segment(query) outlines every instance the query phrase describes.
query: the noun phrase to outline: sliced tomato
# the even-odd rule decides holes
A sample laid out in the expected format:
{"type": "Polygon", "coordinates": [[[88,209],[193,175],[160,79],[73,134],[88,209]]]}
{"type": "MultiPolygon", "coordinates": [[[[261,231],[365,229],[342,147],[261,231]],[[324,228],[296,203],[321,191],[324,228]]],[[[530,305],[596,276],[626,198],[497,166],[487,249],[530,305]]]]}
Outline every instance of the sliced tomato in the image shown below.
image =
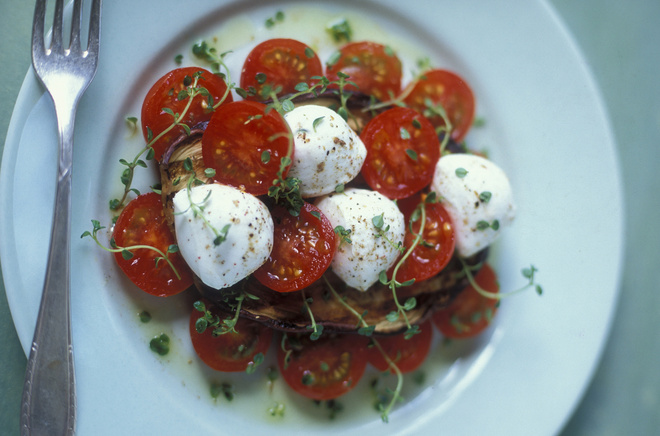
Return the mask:
{"type": "MultiPolygon", "coordinates": [[[[230,332],[215,336],[212,327],[207,328],[200,334],[196,329],[197,320],[204,315],[194,308],[190,318],[189,327],[192,343],[196,353],[203,362],[214,370],[226,372],[236,372],[245,371],[250,363],[254,361],[255,356],[261,352],[264,356],[270,347],[272,336],[272,330],[257,322],[244,318],[239,318],[234,328],[236,332],[230,332]]],[[[206,308],[213,315],[217,315],[222,319],[234,316],[220,311],[205,301],[206,308]]]]}
{"type": "Polygon", "coordinates": [[[350,335],[335,335],[325,334],[313,342],[308,336],[289,336],[278,350],[278,365],[283,378],[292,389],[303,396],[316,400],[327,400],[334,399],[348,392],[355,387],[362,376],[366,367],[367,359],[366,340],[364,336],[350,335]]]}
{"type": "MultiPolygon", "coordinates": [[[[383,351],[396,365],[402,373],[408,373],[417,369],[424,361],[430,350],[432,339],[432,332],[433,328],[430,321],[427,321],[420,326],[420,333],[414,335],[408,339],[405,338],[405,333],[391,336],[384,336],[376,338],[383,351]]],[[[389,364],[379,349],[375,346],[368,349],[368,362],[381,371],[385,371],[390,369],[389,364]]]]}
{"type": "Polygon", "coordinates": [[[403,93],[408,96],[403,100],[408,106],[427,116],[435,127],[446,127],[445,123],[441,117],[428,111],[427,101],[435,105],[442,105],[452,125],[451,138],[457,142],[462,141],[472,125],[475,113],[475,99],[472,91],[468,84],[459,76],[451,71],[436,69],[427,72],[417,81],[408,85],[413,88],[408,94],[408,89],[403,93]]]}
{"type": "Polygon", "coordinates": [[[181,292],[191,286],[193,281],[192,272],[178,251],[168,254],[169,247],[176,244],[176,239],[169,229],[163,214],[163,206],[160,194],[150,192],[139,196],[127,204],[116,221],[113,233],[113,240],[117,247],[128,248],[132,246],[142,245],[156,248],[167,255],[179,274],[180,280],[165,260],[161,259],[157,262],[158,257],[163,257],[152,249],[144,248],[129,250],[133,255],[127,260],[122,253],[115,253],[115,258],[119,266],[131,281],[141,289],[150,294],[163,297],[170,296],[181,292]]]}
{"type": "MultiPolygon", "coordinates": [[[[175,118],[164,109],[170,110],[175,114],[183,114],[185,109],[189,102],[189,98],[180,99],[179,94],[185,90],[191,91],[194,81],[194,76],[202,72],[197,81],[197,88],[204,88],[209,93],[198,94],[194,99],[185,113],[181,122],[191,127],[200,122],[209,120],[213,112],[213,107],[223,99],[224,102],[231,102],[232,98],[223,79],[207,70],[197,67],[187,67],[173,70],[167,73],[156,82],[148,92],[142,105],[141,118],[142,129],[145,140],[149,143],[149,136],[154,139],[173,124],[175,118]]],[[[178,137],[185,132],[184,127],[180,126],[175,126],[153,144],[156,158],[159,162],[167,147],[178,137]]]]}
{"type": "Polygon", "coordinates": [[[375,190],[392,199],[398,199],[408,197],[431,183],[436,164],[440,156],[440,147],[439,140],[432,125],[419,113],[409,108],[395,107],[376,116],[366,125],[360,136],[367,149],[367,155],[361,172],[366,182],[375,190]]]}
{"type": "Polygon", "coordinates": [[[403,212],[407,226],[404,244],[406,250],[412,246],[421,228],[421,216],[420,209],[423,203],[426,218],[421,240],[409,256],[404,261],[397,271],[396,281],[403,282],[410,280],[421,281],[437,275],[449,262],[453,255],[455,247],[455,231],[450,217],[441,202],[429,203],[423,200],[423,195],[417,194],[398,202],[399,208],[403,212]]]}
{"type": "Polygon", "coordinates": [[[240,80],[240,87],[249,92],[246,98],[250,100],[262,101],[271,98],[269,92],[281,87],[279,95],[295,92],[295,86],[302,82],[309,84],[314,83],[313,76],[322,76],[323,70],[320,60],[314,51],[307,45],[297,40],[280,38],[267,40],[257,45],[248,55],[244,63],[240,80]]]}
{"type": "MultiPolygon", "coordinates": [[[[468,286],[451,302],[449,306],[436,312],[433,316],[432,320],[441,333],[446,337],[460,339],[475,336],[487,328],[496,312],[499,305],[497,299],[486,297],[477,292],[472,286],[468,286]]],[[[494,293],[499,292],[499,286],[496,274],[488,264],[484,264],[475,277],[476,283],[484,290],[494,293]]]]}
{"type": "MultiPolygon", "coordinates": [[[[268,110],[265,104],[249,101],[237,101],[220,106],[214,113],[202,137],[202,153],[204,165],[216,171],[215,180],[236,187],[254,195],[266,194],[280,170],[281,160],[286,156],[292,143],[292,136],[286,122],[276,110],[268,110]]],[[[288,166],[282,176],[286,177],[288,166]]]]}
{"type": "Polygon", "coordinates": [[[299,290],[309,285],[320,278],[330,265],[336,249],[335,233],[332,225],[325,215],[315,206],[305,202],[298,216],[293,216],[283,207],[276,207],[270,211],[274,222],[274,239],[273,248],[267,261],[257,270],[253,274],[262,284],[278,292],[289,292],[299,290]]]}
{"type": "MultiPolygon", "coordinates": [[[[326,67],[326,76],[331,82],[339,79],[338,73],[341,72],[349,76],[348,80],[353,82],[358,86],[358,90],[364,94],[371,95],[381,101],[388,100],[398,95],[401,90],[402,64],[394,52],[386,45],[366,41],[349,43],[340,48],[338,54],[332,57],[326,67]]],[[[346,86],[346,90],[355,90],[354,86],[346,86]]]]}

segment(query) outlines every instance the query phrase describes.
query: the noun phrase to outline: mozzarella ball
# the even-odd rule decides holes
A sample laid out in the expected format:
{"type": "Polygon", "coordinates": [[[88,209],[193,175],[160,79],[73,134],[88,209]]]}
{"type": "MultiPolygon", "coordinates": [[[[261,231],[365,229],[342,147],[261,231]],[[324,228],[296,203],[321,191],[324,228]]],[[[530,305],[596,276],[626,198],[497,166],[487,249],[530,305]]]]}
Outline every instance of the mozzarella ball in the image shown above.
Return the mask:
{"type": "Polygon", "coordinates": [[[516,209],[509,180],[504,171],[491,161],[479,156],[470,154],[450,154],[440,158],[436,167],[431,187],[442,200],[443,205],[452,219],[456,233],[456,247],[460,256],[468,257],[487,247],[499,237],[503,228],[511,224],[515,216],[516,209]]]}
{"type": "Polygon", "coordinates": [[[257,198],[232,187],[218,184],[208,184],[179,191],[173,198],[175,227],[177,243],[181,254],[194,273],[210,288],[221,289],[233,285],[253,272],[267,260],[273,245],[273,221],[267,207],[257,198]],[[227,238],[218,244],[218,236],[227,238]]]}
{"type": "Polygon", "coordinates": [[[316,205],[329,220],[335,229],[339,226],[351,232],[347,235],[351,242],[340,240],[337,251],[331,265],[332,270],[349,286],[364,292],[378,280],[380,272],[389,269],[399,257],[399,250],[393,245],[403,241],[405,233],[405,219],[395,203],[383,195],[375,191],[351,188],[342,193],[331,194],[319,200],[316,205]],[[384,237],[379,232],[373,221],[376,216],[382,216],[384,237]]]}
{"type": "Polygon", "coordinates": [[[349,126],[343,118],[334,111],[326,107],[315,105],[303,105],[295,108],[284,116],[294,136],[295,153],[289,175],[301,180],[301,196],[306,197],[315,197],[333,192],[337,185],[348,183],[359,173],[366,156],[366,148],[359,137],[349,126]]]}

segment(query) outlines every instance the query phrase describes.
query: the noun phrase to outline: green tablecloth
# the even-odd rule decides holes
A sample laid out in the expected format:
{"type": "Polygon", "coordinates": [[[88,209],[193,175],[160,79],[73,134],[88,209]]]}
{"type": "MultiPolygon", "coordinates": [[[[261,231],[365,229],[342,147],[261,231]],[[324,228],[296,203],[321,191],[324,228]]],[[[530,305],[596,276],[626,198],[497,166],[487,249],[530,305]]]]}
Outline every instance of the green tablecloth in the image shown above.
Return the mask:
{"type": "MultiPolygon", "coordinates": [[[[619,147],[624,178],[627,210],[625,267],[622,284],[622,296],[611,337],[594,380],[575,414],[568,423],[564,434],[612,435],[631,434],[657,434],[660,428],[660,370],[660,344],[656,332],[660,311],[660,294],[656,288],[660,241],[660,179],[655,168],[660,161],[660,87],[657,83],[660,69],[660,3],[656,0],[636,0],[625,2],[614,0],[551,0],[582,49],[602,89],[612,120],[619,147]]],[[[0,92],[0,144],[4,147],[4,140],[16,97],[30,62],[30,38],[33,2],[25,0],[2,0],[2,13],[0,17],[0,92]]],[[[26,359],[19,344],[6,301],[4,287],[0,282],[0,435],[18,435],[20,402],[26,359]]]]}

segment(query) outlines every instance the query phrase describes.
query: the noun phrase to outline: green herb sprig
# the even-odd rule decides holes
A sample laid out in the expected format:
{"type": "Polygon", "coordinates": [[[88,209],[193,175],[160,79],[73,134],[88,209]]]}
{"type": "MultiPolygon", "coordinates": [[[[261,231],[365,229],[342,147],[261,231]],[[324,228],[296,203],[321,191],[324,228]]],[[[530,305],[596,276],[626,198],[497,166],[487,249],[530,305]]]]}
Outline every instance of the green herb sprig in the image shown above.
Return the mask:
{"type": "Polygon", "coordinates": [[[281,23],[285,20],[285,15],[283,11],[277,11],[273,17],[270,17],[265,20],[265,27],[269,29],[274,27],[277,23],[281,23]]]}
{"type": "Polygon", "coordinates": [[[232,80],[230,70],[225,62],[225,57],[232,52],[228,51],[219,54],[216,49],[208,44],[206,41],[202,40],[194,44],[192,48],[193,55],[199,59],[208,62],[212,73],[222,78],[228,86],[223,95],[214,106],[211,99],[210,104],[215,109],[225,102],[225,100],[229,97],[231,90],[237,90],[236,84],[232,80]]]}
{"type": "MultiPolygon", "coordinates": [[[[418,325],[412,325],[408,319],[407,312],[415,308],[417,303],[416,298],[412,297],[408,298],[402,305],[397,296],[398,288],[412,285],[416,280],[412,279],[400,283],[396,278],[399,270],[417,246],[424,243],[423,236],[426,220],[426,212],[425,205],[438,201],[435,193],[431,192],[416,208],[411,216],[409,224],[410,231],[414,234],[415,238],[409,248],[405,250],[400,245],[396,245],[402,250],[403,254],[394,267],[392,271],[392,277],[388,279],[386,270],[380,271],[379,278],[380,283],[390,288],[392,292],[394,302],[396,306],[396,310],[389,313],[385,318],[391,322],[396,322],[401,316],[407,327],[404,338],[408,339],[420,332],[418,325]],[[414,232],[412,228],[412,223],[418,220],[421,220],[420,227],[418,232],[414,232]]],[[[381,231],[383,225],[382,216],[378,216],[374,218],[374,226],[381,231]]]]}
{"type": "Polygon", "coordinates": [[[156,247],[146,245],[118,246],[113,237],[110,242],[110,247],[106,247],[98,238],[98,232],[106,228],[97,220],[91,220],[92,224],[92,231],[86,231],[82,233],[81,238],[90,237],[96,242],[96,244],[104,250],[113,253],[121,253],[123,259],[128,260],[134,256],[134,251],[140,249],[147,249],[155,252],[159,255],[155,259],[155,267],[158,267],[160,262],[165,261],[173,271],[177,279],[182,279],[177,269],[167,255],[178,252],[178,247],[175,243],[169,246],[166,253],[156,247]]]}
{"type": "Polygon", "coordinates": [[[346,43],[351,41],[353,33],[351,26],[347,19],[342,17],[330,23],[326,26],[326,30],[331,36],[335,43],[346,43]]]}
{"type": "Polygon", "coordinates": [[[481,287],[477,283],[472,272],[473,269],[480,267],[480,264],[470,267],[463,259],[459,257],[462,267],[463,272],[466,276],[471,286],[481,295],[486,298],[500,300],[524,292],[532,287],[540,297],[543,293],[543,288],[540,284],[536,282],[536,274],[539,270],[533,265],[522,269],[521,273],[524,278],[528,280],[528,283],[519,288],[512,291],[504,292],[492,292],[485,290],[481,287]]]}
{"type": "MultiPolygon", "coordinates": [[[[391,392],[391,397],[390,402],[386,405],[380,403],[379,410],[382,421],[387,423],[389,420],[389,414],[394,406],[401,398],[400,394],[403,387],[403,377],[402,373],[394,361],[386,353],[376,338],[372,337],[371,340],[373,346],[377,348],[387,363],[389,368],[397,376],[397,384],[395,390],[391,392]]],[[[327,287],[335,298],[350,312],[356,317],[361,328],[358,332],[366,336],[371,336],[374,330],[374,326],[370,326],[364,319],[364,314],[360,314],[343,299],[334,288],[324,274],[323,278],[327,287]]]]}
{"type": "Polygon", "coordinates": [[[334,228],[334,232],[339,238],[339,247],[341,247],[343,243],[344,244],[352,244],[352,240],[350,239],[350,235],[352,231],[352,229],[347,229],[340,225],[339,225],[334,228]]]}
{"type": "Polygon", "coordinates": [[[216,382],[210,384],[210,393],[211,397],[215,400],[222,395],[227,401],[232,401],[235,395],[234,391],[234,387],[230,384],[226,382],[220,383],[214,383],[216,382]]]}
{"type": "MultiPolygon", "coordinates": [[[[213,242],[215,247],[219,246],[226,241],[231,224],[226,224],[219,230],[209,222],[204,213],[205,205],[209,199],[211,194],[211,190],[200,203],[192,200],[192,188],[195,186],[200,186],[205,183],[197,177],[193,164],[192,159],[189,157],[184,160],[183,166],[185,170],[192,175],[187,182],[187,196],[189,203],[189,208],[177,214],[183,214],[190,210],[193,212],[193,218],[198,218],[203,221],[205,226],[209,228],[213,232],[214,236],[213,242]]],[[[205,171],[205,176],[211,178],[215,176],[215,170],[208,168],[205,171]]]]}
{"type": "Polygon", "coordinates": [[[308,314],[309,315],[311,324],[305,327],[311,331],[310,338],[313,341],[318,340],[323,332],[323,325],[316,324],[315,318],[311,309],[309,305],[313,303],[313,298],[309,297],[310,298],[306,298],[304,289],[301,294],[303,299],[304,307],[308,314]]]}
{"type": "Polygon", "coordinates": [[[181,113],[176,113],[170,108],[162,108],[163,111],[172,117],[172,123],[160,133],[154,137],[151,129],[147,126],[147,145],[142,149],[138,153],[130,162],[123,158],[118,161],[125,167],[120,178],[121,182],[124,186],[124,191],[121,197],[110,200],[109,206],[111,210],[117,211],[124,207],[131,192],[136,195],[140,195],[140,191],[132,187],[135,169],[139,167],[147,168],[146,161],[154,160],[155,152],[153,146],[157,141],[176,127],[181,127],[186,134],[190,134],[190,127],[182,121],[189,110],[195,97],[200,95],[209,98],[212,103],[212,97],[206,88],[198,86],[199,80],[202,76],[201,70],[190,76],[184,77],[184,85],[187,88],[183,90],[176,96],[178,100],[187,100],[186,105],[181,113]]]}
{"type": "Polygon", "coordinates": [[[212,329],[212,333],[214,336],[218,336],[232,332],[235,333],[239,333],[234,329],[239,319],[240,311],[245,296],[244,294],[240,294],[235,297],[236,310],[233,317],[222,319],[217,315],[213,313],[208,309],[203,301],[199,300],[193,303],[193,308],[203,314],[195,322],[195,330],[200,334],[204,333],[208,328],[212,329]]]}

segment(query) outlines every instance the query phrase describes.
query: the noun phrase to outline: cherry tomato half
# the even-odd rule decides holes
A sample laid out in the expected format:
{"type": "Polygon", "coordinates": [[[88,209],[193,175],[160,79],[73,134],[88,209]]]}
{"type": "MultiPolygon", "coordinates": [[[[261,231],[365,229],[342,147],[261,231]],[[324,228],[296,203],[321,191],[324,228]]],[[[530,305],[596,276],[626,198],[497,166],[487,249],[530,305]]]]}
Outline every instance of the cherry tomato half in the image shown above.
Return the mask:
{"type": "MultiPolygon", "coordinates": [[[[387,46],[367,41],[349,43],[340,48],[338,58],[332,58],[326,68],[326,77],[331,81],[339,80],[338,71],[350,76],[348,80],[354,82],[362,93],[373,96],[379,100],[384,101],[396,96],[401,92],[402,65],[398,57],[387,46]]],[[[346,86],[347,90],[354,90],[354,86],[346,86]]]]}
{"type": "Polygon", "coordinates": [[[420,114],[412,109],[403,107],[395,107],[376,116],[366,125],[360,136],[367,149],[367,155],[361,172],[366,182],[375,190],[392,199],[405,198],[420,190],[431,183],[437,162],[440,156],[440,147],[439,140],[431,123],[420,114]]]}
{"type": "Polygon", "coordinates": [[[114,243],[119,247],[128,247],[138,245],[144,245],[157,248],[168,256],[181,278],[177,278],[174,272],[167,262],[162,259],[156,262],[157,258],[162,257],[155,251],[148,248],[141,248],[129,251],[134,255],[129,259],[125,259],[121,253],[115,253],[115,258],[119,266],[131,281],[141,289],[150,294],[163,297],[170,296],[181,292],[191,286],[193,281],[191,270],[183,259],[179,252],[167,253],[169,247],[177,243],[169,228],[163,215],[163,206],[160,194],[150,192],[139,196],[127,204],[116,221],[113,236],[114,243]]]}
{"type": "Polygon", "coordinates": [[[331,223],[316,206],[309,203],[304,203],[299,215],[294,217],[283,207],[277,207],[270,211],[274,222],[274,241],[273,248],[267,261],[257,270],[253,274],[260,282],[271,289],[281,292],[289,292],[299,290],[319,279],[329,266],[334,256],[336,246],[334,229],[331,223]]]}
{"type": "MultiPolygon", "coordinates": [[[[265,355],[270,346],[272,335],[272,330],[254,321],[244,318],[239,318],[234,328],[237,332],[228,332],[214,337],[211,326],[202,333],[198,333],[195,326],[198,319],[203,316],[202,312],[193,309],[190,319],[189,327],[192,343],[196,353],[203,362],[214,370],[226,372],[236,372],[245,371],[249,364],[259,352],[265,355]]],[[[207,310],[223,319],[233,316],[216,310],[215,307],[205,302],[207,310]]]]}
{"type": "MultiPolygon", "coordinates": [[[[198,94],[194,99],[181,122],[191,127],[200,122],[209,120],[213,112],[212,106],[214,106],[224,98],[224,102],[232,102],[232,96],[227,91],[227,85],[223,79],[202,68],[196,67],[187,67],[173,70],[167,73],[156,82],[148,92],[143,103],[141,113],[142,129],[145,140],[149,142],[149,129],[153,139],[173,124],[175,118],[163,109],[169,109],[175,114],[182,114],[189,101],[189,98],[180,99],[179,94],[185,90],[191,91],[195,74],[201,71],[201,75],[198,79],[197,88],[204,88],[208,91],[208,95],[198,94]]],[[[185,132],[184,127],[176,126],[152,145],[155,152],[155,157],[159,162],[162,155],[172,141],[185,132]]]]}
{"type": "MultiPolygon", "coordinates": [[[[410,107],[426,115],[425,111],[428,109],[426,103],[428,99],[435,105],[440,104],[444,109],[452,125],[451,138],[457,142],[461,142],[472,125],[475,113],[475,99],[471,89],[465,81],[455,73],[444,70],[432,70],[427,72],[416,82],[409,85],[413,88],[403,101],[410,107]]],[[[435,127],[444,127],[445,123],[439,115],[430,115],[429,118],[435,127]]]]}
{"type": "Polygon", "coordinates": [[[292,351],[288,354],[282,347],[278,348],[278,365],[283,378],[292,389],[305,397],[320,401],[334,399],[348,392],[355,387],[363,374],[367,364],[366,349],[367,340],[363,336],[351,335],[335,335],[325,334],[313,342],[308,336],[290,336],[284,342],[284,348],[292,351]]]}
{"type": "MultiPolygon", "coordinates": [[[[449,306],[436,312],[433,316],[432,320],[441,333],[446,337],[460,339],[475,336],[487,328],[496,312],[499,305],[499,300],[482,296],[472,286],[468,286],[451,302],[449,306]]],[[[488,264],[484,264],[475,277],[476,283],[483,289],[496,294],[499,290],[496,274],[488,264]]]]}
{"type": "MultiPolygon", "coordinates": [[[[408,373],[417,369],[424,361],[430,350],[432,339],[432,332],[433,328],[431,322],[428,321],[420,325],[420,333],[416,334],[407,340],[404,333],[391,336],[378,337],[376,339],[385,353],[397,366],[402,373],[408,373]]],[[[389,369],[389,365],[380,350],[375,346],[368,349],[368,362],[381,371],[385,371],[389,369]]]]}
{"type": "MultiPolygon", "coordinates": [[[[202,137],[202,154],[205,166],[216,171],[215,180],[236,187],[254,195],[266,194],[280,170],[281,159],[287,155],[292,140],[288,125],[281,115],[275,110],[266,111],[266,104],[249,101],[237,101],[220,106],[214,113],[202,137]]],[[[288,166],[281,177],[285,178],[288,171],[288,166]]]]}
{"type": "Polygon", "coordinates": [[[251,100],[262,101],[270,98],[269,89],[275,91],[277,87],[282,87],[280,94],[286,94],[295,92],[295,86],[302,82],[310,84],[313,82],[312,77],[322,75],[323,69],[320,60],[314,51],[304,43],[291,39],[270,39],[259,44],[249,53],[244,63],[240,80],[240,87],[247,91],[253,91],[254,95],[250,94],[247,99],[251,100]]]}
{"type": "MultiPolygon", "coordinates": [[[[435,276],[448,264],[453,255],[455,247],[455,231],[448,213],[439,201],[435,203],[424,203],[426,217],[421,240],[409,256],[398,269],[396,278],[400,283],[413,279],[418,282],[435,276]]],[[[421,215],[418,208],[423,201],[422,195],[417,194],[398,202],[399,208],[404,214],[407,225],[404,243],[406,250],[412,246],[421,227],[421,215]],[[413,217],[418,217],[412,224],[412,232],[410,222],[413,217]]]]}

